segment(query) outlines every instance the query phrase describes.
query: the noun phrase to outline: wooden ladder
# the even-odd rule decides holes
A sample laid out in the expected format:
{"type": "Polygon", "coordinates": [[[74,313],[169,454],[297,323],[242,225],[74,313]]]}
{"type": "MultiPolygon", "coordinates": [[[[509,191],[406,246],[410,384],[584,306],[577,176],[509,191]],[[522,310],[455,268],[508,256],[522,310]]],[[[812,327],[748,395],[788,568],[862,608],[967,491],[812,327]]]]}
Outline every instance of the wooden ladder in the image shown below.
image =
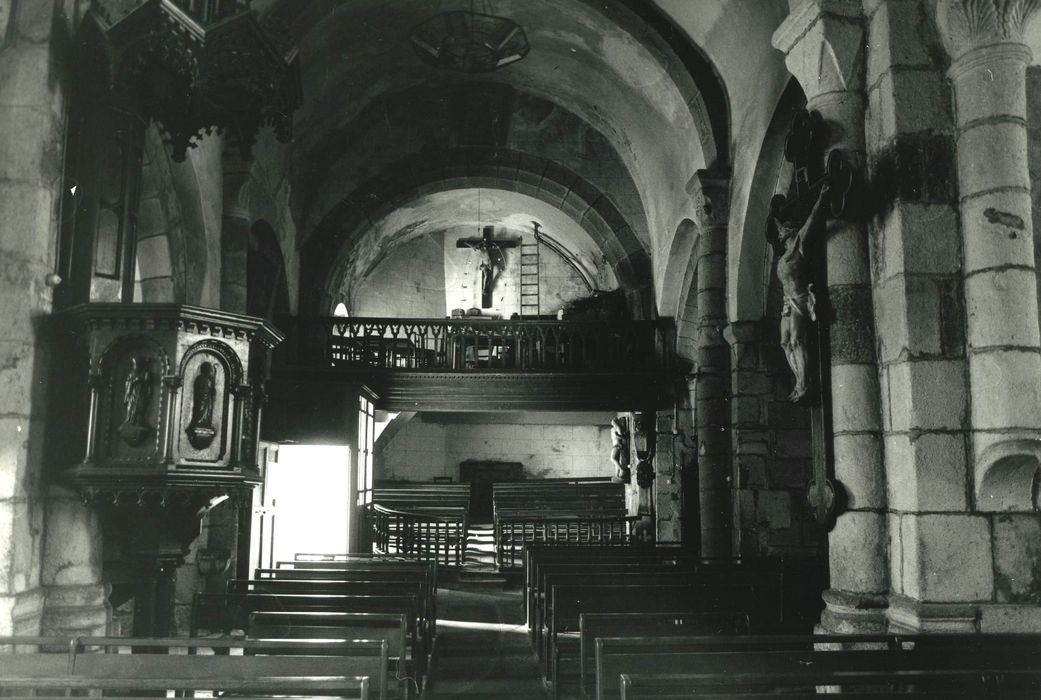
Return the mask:
{"type": "Polygon", "coordinates": [[[537,318],[540,314],[540,306],[539,302],[540,292],[539,270],[540,266],[539,250],[540,245],[537,240],[532,243],[522,242],[520,248],[520,317],[525,318],[537,318]]]}

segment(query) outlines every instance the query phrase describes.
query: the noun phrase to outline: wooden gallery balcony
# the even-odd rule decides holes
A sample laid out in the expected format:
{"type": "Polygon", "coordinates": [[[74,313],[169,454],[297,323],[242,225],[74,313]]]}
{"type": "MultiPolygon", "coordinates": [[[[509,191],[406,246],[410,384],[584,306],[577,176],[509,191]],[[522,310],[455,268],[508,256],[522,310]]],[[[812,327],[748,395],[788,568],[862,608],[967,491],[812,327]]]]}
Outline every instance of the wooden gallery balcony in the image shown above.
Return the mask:
{"type": "Polygon", "coordinates": [[[596,321],[302,317],[281,317],[275,323],[288,337],[275,353],[275,379],[342,381],[363,384],[376,393],[378,407],[388,410],[640,410],[670,405],[675,377],[675,335],[673,319],[596,321]]]}

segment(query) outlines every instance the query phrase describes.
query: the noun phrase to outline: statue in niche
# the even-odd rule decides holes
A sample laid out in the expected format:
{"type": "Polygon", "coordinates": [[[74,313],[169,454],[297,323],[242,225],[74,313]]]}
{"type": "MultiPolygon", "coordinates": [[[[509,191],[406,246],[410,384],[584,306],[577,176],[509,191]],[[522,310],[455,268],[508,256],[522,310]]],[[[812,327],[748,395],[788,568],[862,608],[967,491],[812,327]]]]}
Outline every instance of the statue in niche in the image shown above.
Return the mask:
{"type": "Polygon", "coordinates": [[[144,356],[132,356],[130,360],[130,368],[125,379],[123,399],[124,411],[124,419],[117,431],[127,445],[136,446],[144,442],[151,429],[144,423],[144,414],[151,392],[151,374],[148,368],[148,358],[144,356]]]}
{"type": "Polygon", "coordinates": [[[810,323],[816,321],[816,302],[805,256],[805,247],[809,239],[822,229],[825,222],[830,188],[826,181],[821,187],[819,195],[809,215],[801,227],[794,221],[781,219],[779,212],[785,201],[784,196],[775,196],[771,204],[771,212],[768,220],[767,237],[777,259],[777,275],[782,287],[784,301],[780,324],[781,345],[795,379],[795,385],[787,400],[797,403],[806,396],[809,390],[810,359],[808,346],[810,323]]]}
{"type": "Polygon", "coordinates": [[[617,417],[612,420],[611,427],[611,438],[612,442],[611,459],[616,467],[616,473],[612,481],[627,483],[631,482],[629,435],[628,421],[623,417],[617,417]]]}
{"type": "Polygon", "coordinates": [[[216,392],[213,363],[209,362],[201,362],[199,368],[198,373],[193,382],[192,407],[191,419],[186,431],[188,435],[190,444],[197,449],[204,449],[210,445],[215,435],[215,431],[212,426],[212,418],[216,392]]]}

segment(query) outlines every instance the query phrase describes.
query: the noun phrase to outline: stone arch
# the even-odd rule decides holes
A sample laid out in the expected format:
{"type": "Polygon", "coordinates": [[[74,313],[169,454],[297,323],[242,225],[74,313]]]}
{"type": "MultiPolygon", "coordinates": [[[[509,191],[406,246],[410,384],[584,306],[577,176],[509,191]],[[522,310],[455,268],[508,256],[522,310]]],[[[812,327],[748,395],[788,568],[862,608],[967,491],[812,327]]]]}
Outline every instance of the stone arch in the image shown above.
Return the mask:
{"type": "Polygon", "coordinates": [[[161,303],[183,301],[185,297],[185,243],[179,203],[173,193],[167,153],[156,126],[152,123],[145,133],[140,195],[137,216],[136,282],[135,299],[139,301],[161,303]]]}
{"type": "Polygon", "coordinates": [[[600,247],[629,298],[630,308],[636,318],[647,317],[654,307],[651,259],[624,216],[608,196],[573,172],[557,163],[527,154],[484,148],[458,148],[431,154],[422,154],[408,158],[366,183],[332,209],[307,241],[301,253],[301,268],[312,271],[307,287],[301,289],[302,307],[321,313],[332,307],[353,248],[376,220],[420,195],[455,189],[476,187],[500,189],[525,194],[550,204],[565,213],[588,232],[600,247]]]}
{"type": "Polygon", "coordinates": [[[660,277],[660,284],[657,295],[659,315],[670,316],[678,319],[683,308],[684,298],[690,289],[684,285],[692,260],[695,255],[700,237],[700,229],[692,219],[686,218],[680,222],[674,235],[664,271],[660,277]]]}
{"type": "Polygon", "coordinates": [[[786,190],[791,166],[784,158],[783,152],[786,135],[796,111],[805,105],[805,96],[796,79],[791,79],[779,100],[761,146],[738,239],[732,242],[731,253],[728,257],[728,315],[732,321],[753,321],[764,317],[768,303],[768,293],[771,282],[771,252],[765,238],[766,223],[770,200],[773,194],[786,190]]]}

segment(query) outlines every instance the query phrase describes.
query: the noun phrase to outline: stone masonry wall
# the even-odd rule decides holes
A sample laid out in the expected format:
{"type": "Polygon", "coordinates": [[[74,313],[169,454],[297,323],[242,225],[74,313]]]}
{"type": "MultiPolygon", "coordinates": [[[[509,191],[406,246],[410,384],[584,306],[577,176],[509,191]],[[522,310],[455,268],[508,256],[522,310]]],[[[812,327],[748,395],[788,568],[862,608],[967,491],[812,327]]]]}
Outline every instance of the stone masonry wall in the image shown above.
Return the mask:
{"type": "Polygon", "coordinates": [[[459,463],[467,459],[522,462],[526,478],[587,477],[611,476],[614,471],[611,461],[610,414],[551,414],[527,413],[502,415],[454,414],[449,418],[444,415],[418,415],[402,427],[375,457],[375,479],[427,481],[437,477],[459,478],[459,463]]]}
{"type": "Polygon", "coordinates": [[[814,521],[806,500],[806,487],[813,476],[809,411],[806,407],[789,403],[786,398],[792,387],[793,378],[781,348],[779,328],[781,304],[780,285],[772,274],[767,299],[767,313],[764,321],[744,328],[732,328],[730,332],[733,357],[733,416],[735,473],[738,491],[738,514],[740,552],[744,555],[812,555],[818,551],[825,534],[814,521]]]}

